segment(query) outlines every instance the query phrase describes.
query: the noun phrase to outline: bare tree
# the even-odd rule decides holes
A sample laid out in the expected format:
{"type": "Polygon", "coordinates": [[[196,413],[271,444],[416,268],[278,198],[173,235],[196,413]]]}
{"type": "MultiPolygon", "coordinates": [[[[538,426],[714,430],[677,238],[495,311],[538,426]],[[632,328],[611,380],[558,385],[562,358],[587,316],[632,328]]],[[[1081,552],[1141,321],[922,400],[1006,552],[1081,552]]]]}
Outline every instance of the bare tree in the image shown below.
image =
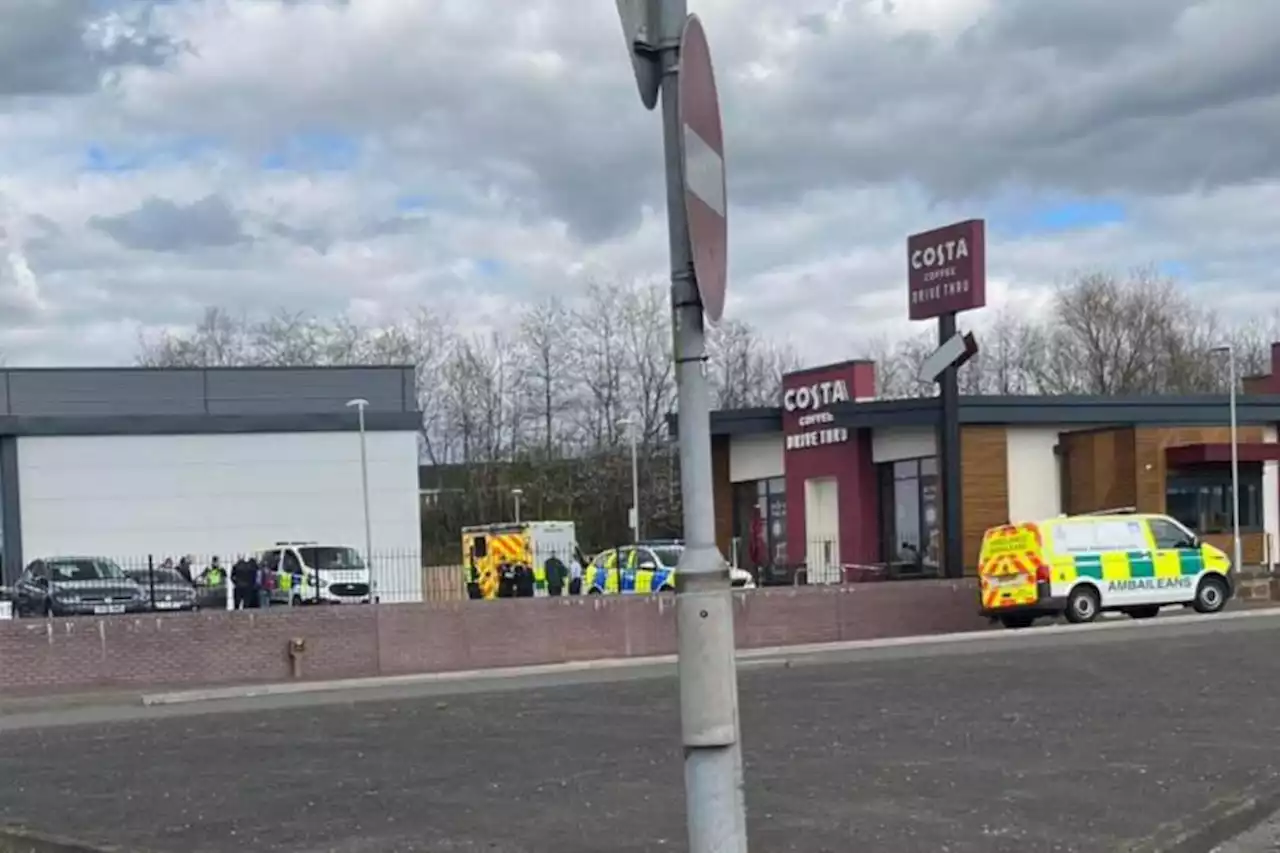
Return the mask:
{"type": "Polygon", "coordinates": [[[783,375],[796,367],[799,361],[793,349],[765,341],[752,326],[740,321],[730,320],[708,329],[708,371],[713,395],[713,405],[723,409],[778,405],[780,401],[783,375]]]}
{"type": "Polygon", "coordinates": [[[577,346],[573,367],[573,377],[583,398],[577,412],[585,441],[590,447],[617,446],[621,434],[619,420],[628,413],[623,388],[623,374],[626,364],[624,337],[628,295],[623,287],[591,283],[579,307],[573,312],[574,324],[573,336],[577,346]]]}
{"type": "Polygon", "coordinates": [[[254,348],[252,325],[245,315],[235,315],[216,307],[207,307],[200,321],[188,334],[164,332],[154,337],[139,334],[139,348],[136,360],[140,366],[157,367],[210,367],[260,364],[254,348]]]}
{"type": "Polygon", "coordinates": [[[545,459],[558,457],[563,436],[564,417],[570,410],[573,386],[570,366],[573,362],[575,351],[571,315],[560,299],[553,297],[526,310],[520,322],[518,343],[520,364],[517,370],[523,407],[534,422],[535,435],[545,459]]]}
{"type": "Polygon", "coordinates": [[[672,328],[667,287],[642,282],[628,291],[623,306],[622,343],[625,371],[624,393],[633,403],[635,416],[639,418],[640,434],[646,443],[656,442],[665,433],[667,417],[675,406],[675,380],[672,350],[672,328]]]}

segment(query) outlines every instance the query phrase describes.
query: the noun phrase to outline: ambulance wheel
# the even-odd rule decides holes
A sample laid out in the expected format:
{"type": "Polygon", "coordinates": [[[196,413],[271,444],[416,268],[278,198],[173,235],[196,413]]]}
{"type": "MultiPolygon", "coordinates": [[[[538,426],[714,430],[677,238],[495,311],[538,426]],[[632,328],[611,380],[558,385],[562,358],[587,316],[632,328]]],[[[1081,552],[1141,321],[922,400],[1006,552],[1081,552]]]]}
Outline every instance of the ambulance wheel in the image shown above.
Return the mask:
{"type": "Polygon", "coordinates": [[[1000,616],[999,620],[1004,627],[1008,629],[1023,629],[1031,627],[1034,621],[1034,616],[1027,614],[1009,614],[1000,616]]]}
{"type": "Polygon", "coordinates": [[[1214,576],[1209,576],[1202,579],[1197,589],[1193,607],[1198,613],[1205,614],[1217,613],[1222,610],[1226,603],[1228,593],[1226,584],[1221,578],[1214,576]]]}
{"type": "Polygon", "coordinates": [[[1161,608],[1160,605],[1149,605],[1147,606],[1135,607],[1127,609],[1126,612],[1131,618],[1138,619],[1149,619],[1154,618],[1158,615],[1161,608]]]}
{"type": "Polygon", "coordinates": [[[1098,617],[1100,609],[1100,603],[1098,594],[1091,586],[1081,585],[1073,589],[1068,597],[1065,614],[1067,621],[1074,624],[1080,624],[1092,622],[1098,617]]]}

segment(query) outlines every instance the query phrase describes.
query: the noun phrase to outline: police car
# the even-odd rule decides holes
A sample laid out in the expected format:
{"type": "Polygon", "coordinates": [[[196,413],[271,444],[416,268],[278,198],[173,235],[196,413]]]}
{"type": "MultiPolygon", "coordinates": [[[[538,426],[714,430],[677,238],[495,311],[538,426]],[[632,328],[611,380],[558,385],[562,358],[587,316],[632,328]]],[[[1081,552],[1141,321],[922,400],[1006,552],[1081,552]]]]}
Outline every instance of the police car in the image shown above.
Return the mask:
{"type": "MultiPolygon", "coordinates": [[[[676,569],[685,546],[681,540],[649,540],[640,543],[606,550],[597,555],[584,572],[583,589],[586,594],[645,594],[674,591],[676,569]]],[[[753,589],[756,585],[751,573],[733,566],[730,570],[731,585],[736,589],[753,589]]]]}

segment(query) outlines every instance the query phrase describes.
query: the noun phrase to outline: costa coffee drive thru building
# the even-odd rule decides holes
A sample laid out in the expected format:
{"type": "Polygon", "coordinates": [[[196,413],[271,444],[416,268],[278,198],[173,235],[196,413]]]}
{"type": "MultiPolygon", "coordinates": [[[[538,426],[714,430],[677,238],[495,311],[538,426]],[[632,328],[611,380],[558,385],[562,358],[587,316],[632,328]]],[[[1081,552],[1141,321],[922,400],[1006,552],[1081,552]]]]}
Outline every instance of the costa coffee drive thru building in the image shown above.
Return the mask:
{"type": "MultiPolygon", "coordinates": [[[[785,377],[781,407],[716,411],[711,418],[717,537],[721,550],[747,569],[806,565],[812,582],[839,580],[844,566],[887,564],[898,574],[957,575],[975,570],[982,533],[992,525],[1121,507],[1171,514],[1231,554],[1231,490],[1229,409],[1226,395],[1184,397],[964,396],[959,399],[962,566],[945,566],[941,544],[945,536],[938,454],[942,407],[940,398],[877,400],[873,362],[850,361],[797,372],[785,377]]],[[[1280,343],[1273,350],[1273,375],[1246,380],[1246,393],[1238,398],[1242,541],[1245,564],[1273,563],[1280,540],[1280,443],[1280,343]]]]}
{"type": "MultiPolygon", "coordinates": [[[[957,313],[985,306],[986,234],[984,221],[973,219],[907,237],[905,258],[908,318],[937,321],[939,348],[924,363],[922,374],[938,383],[938,396],[909,399],[877,399],[875,363],[850,361],[799,371],[784,377],[781,406],[712,412],[713,475],[718,545],[738,565],[753,569],[806,567],[810,582],[838,582],[850,566],[888,565],[892,573],[957,577],[975,569],[983,532],[993,525],[1123,507],[1170,514],[1231,554],[1232,494],[1229,402],[1226,395],[1184,397],[960,396],[955,373],[979,346],[973,335],[957,332],[957,313]]],[[[1280,541],[1280,444],[1280,346],[1273,346],[1271,375],[1248,378],[1237,404],[1243,562],[1272,564],[1280,541]]]]}

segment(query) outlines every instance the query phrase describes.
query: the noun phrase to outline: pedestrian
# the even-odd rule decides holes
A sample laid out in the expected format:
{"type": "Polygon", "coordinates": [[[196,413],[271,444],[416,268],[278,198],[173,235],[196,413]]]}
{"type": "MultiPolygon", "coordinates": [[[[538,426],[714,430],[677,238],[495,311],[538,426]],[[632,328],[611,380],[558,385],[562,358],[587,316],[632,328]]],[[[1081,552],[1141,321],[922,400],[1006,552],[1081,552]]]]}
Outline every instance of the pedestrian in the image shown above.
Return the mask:
{"type": "Polygon", "coordinates": [[[521,563],[516,566],[516,579],[517,593],[518,597],[523,597],[530,598],[534,597],[535,579],[532,569],[526,564],[521,563]]]}
{"type": "Polygon", "coordinates": [[[511,598],[516,596],[516,578],[515,567],[511,564],[507,562],[501,562],[498,567],[499,576],[498,591],[497,597],[502,598],[511,598]]]}
{"type": "Polygon", "coordinates": [[[578,596],[582,594],[583,578],[584,570],[583,565],[576,554],[570,556],[570,562],[568,567],[569,579],[569,596],[578,596]]]}
{"type": "Polygon", "coordinates": [[[265,566],[259,563],[256,557],[250,557],[249,562],[255,574],[255,585],[257,592],[257,607],[261,609],[269,609],[271,602],[271,596],[274,586],[275,576],[273,572],[265,566]]]}
{"type": "Polygon", "coordinates": [[[256,606],[256,577],[254,568],[246,558],[240,557],[233,565],[231,571],[231,581],[233,588],[234,608],[240,610],[256,606]]]}
{"type": "Polygon", "coordinates": [[[175,568],[178,573],[189,583],[194,583],[191,567],[191,560],[189,556],[184,555],[179,560],[175,568]]]}
{"type": "Polygon", "coordinates": [[[469,599],[476,600],[483,598],[483,592],[480,583],[480,575],[474,557],[472,555],[467,572],[466,583],[466,587],[469,599]]]}
{"type": "Polygon", "coordinates": [[[569,572],[565,565],[558,556],[552,555],[545,563],[545,572],[548,592],[548,596],[558,597],[563,594],[569,572]]]}

